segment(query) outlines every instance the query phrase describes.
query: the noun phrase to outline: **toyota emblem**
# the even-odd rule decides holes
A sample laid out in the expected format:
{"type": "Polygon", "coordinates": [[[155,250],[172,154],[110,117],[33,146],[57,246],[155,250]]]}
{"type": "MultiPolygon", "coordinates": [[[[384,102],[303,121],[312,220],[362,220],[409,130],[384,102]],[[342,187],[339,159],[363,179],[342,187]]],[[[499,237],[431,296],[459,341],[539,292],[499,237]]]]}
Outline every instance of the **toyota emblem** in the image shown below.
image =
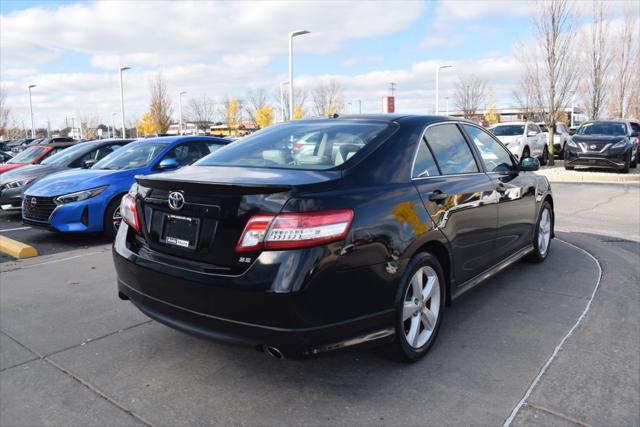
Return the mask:
{"type": "Polygon", "coordinates": [[[33,208],[37,205],[37,201],[36,197],[32,197],[30,202],[30,206],[33,208]]]}
{"type": "Polygon", "coordinates": [[[590,146],[591,151],[592,150],[593,150],[597,149],[597,145],[593,144],[590,146]]]}
{"type": "Polygon", "coordinates": [[[180,192],[174,191],[169,194],[168,200],[168,204],[171,209],[176,211],[182,209],[184,205],[185,201],[183,194],[180,192]]]}

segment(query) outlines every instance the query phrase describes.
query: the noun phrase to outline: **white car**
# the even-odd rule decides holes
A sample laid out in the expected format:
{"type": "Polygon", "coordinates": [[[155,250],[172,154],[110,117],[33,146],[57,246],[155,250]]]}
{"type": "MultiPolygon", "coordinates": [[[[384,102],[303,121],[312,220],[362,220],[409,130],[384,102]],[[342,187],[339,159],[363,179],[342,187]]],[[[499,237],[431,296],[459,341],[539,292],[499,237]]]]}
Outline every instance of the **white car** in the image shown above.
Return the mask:
{"type": "Polygon", "coordinates": [[[540,129],[538,125],[532,122],[510,122],[508,123],[501,123],[489,128],[493,133],[512,153],[519,160],[525,157],[537,157],[542,165],[546,164],[548,160],[547,137],[540,129]]]}
{"type": "MultiPolygon", "coordinates": [[[[565,145],[569,141],[571,137],[569,128],[563,123],[556,123],[554,131],[554,154],[558,157],[563,158],[565,145]]],[[[542,132],[547,135],[547,143],[548,141],[548,129],[545,123],[537,123],[542,132]]]]}

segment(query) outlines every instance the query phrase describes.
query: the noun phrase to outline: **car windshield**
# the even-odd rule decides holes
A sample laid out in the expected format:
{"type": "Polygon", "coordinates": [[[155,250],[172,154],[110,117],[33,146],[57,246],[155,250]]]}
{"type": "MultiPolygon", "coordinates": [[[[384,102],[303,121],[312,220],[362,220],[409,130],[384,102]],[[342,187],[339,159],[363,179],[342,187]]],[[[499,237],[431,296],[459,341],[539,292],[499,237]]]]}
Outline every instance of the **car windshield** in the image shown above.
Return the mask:
{"type": "Polygon", "coordinates": [[[321,170],[334,168],[344,163],[388,128],[389,124],[380,122],[322,121],[323,122],[290,123],[273,126],[241,139],[197,162],[196,166],[234,166],[321,170]]]}
{"type": "Polygon", "coordinates": [[[89,147],[85,145],[77,145],[63,150],[47,158],[40,163],[46,165],[64,165],[74,160],[80,153],[84,153],[89,147]]]}
{"type": "Polygon", "coordinates": [[[524,124],[518,125],[503,125],[497,126],[491,129],[494,135],[499,136],[513,136],[520,135],[524,134],[524,124]]]}
{"type": "Polygon", "coordinates": [[[141,141],[141,142],[130,144],[108,155],[94,165],[91,169],[123,170],[143,167],[149,164],[170,142],[157,142],[141,141]]]}
{"type": "Polygon", "coordinates": [[[11,159],[8,163],[31,163],[35,160],[42,154],[47,150],[43,147],[33,146],[35,147],[30,147],[21,152],[11,159]]]}
{"type": "Polygon", "coordinates": [[[619,122],[594,122],[590,123],[587,123],[583,125],[575,132],[579,135],[601,135],[618,136],[622,136],[626,135],[626,124],[619,122]]]}

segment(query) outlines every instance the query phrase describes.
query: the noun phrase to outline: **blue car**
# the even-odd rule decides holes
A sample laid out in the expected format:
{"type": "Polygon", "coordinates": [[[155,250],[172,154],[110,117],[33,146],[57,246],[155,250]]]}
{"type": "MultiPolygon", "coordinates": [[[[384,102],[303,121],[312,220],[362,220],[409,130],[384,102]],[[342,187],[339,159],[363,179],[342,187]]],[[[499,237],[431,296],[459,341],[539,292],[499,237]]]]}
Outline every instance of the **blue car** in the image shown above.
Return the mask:
{"type": "Polygon", "coordinates": [[[22,213],[24,223],[30,225],[55,231],[79,233],[102,232],[111,237],[115,236],[121,220],[120,209],[120,200],[133,184],[135,175],[144,175],[173,170],[192,163],[229,143],[227,139],[202,136],[175,136],[154,138],[136,141],[107,156],[98,162],[90,169],[79,169],[52,174],[38,181],[26,190],[23,196],[22,213]]]}

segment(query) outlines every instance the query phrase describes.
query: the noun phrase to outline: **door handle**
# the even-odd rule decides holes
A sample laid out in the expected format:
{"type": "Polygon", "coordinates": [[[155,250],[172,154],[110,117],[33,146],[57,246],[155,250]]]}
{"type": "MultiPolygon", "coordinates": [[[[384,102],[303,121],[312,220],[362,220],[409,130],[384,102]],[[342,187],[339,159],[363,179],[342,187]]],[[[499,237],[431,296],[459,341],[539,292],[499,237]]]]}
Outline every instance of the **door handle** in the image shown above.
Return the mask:
{"type": "Polygon", "coordinates": [[[504,185],[505,184],[499,183],[496,187],[496,191],[500,193],[505,193],[507,189],[504,185]]]}
{"type": "Polygon", "coordinates": [[[428,199],[433,202],[437,202],[442,201],[448,198],[449,196],[448,194],[444,193],[443,193],[439,190],[435,190],[435,191],[429,194],[428,199]]]}

